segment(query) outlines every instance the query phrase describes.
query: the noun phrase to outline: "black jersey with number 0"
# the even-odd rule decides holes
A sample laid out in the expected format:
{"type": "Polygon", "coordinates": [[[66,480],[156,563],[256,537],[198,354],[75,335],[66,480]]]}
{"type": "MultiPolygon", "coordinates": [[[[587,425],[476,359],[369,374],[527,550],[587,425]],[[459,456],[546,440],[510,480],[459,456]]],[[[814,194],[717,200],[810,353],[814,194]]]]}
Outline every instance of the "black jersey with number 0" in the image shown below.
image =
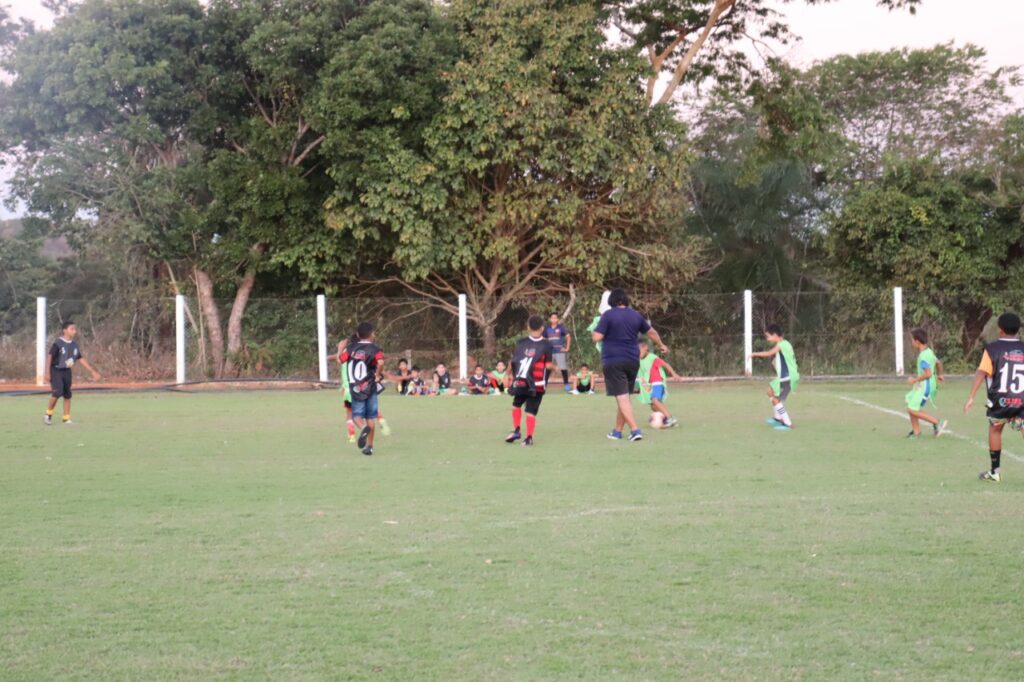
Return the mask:
{"type": "Polygon", "coordinates": [[[548,363],[552,362],[553,350],[551,342],[542,338],[527,337],[519,341],[515,348],[511,364],[512,384],[509,391],[511,395],[530,395],[543,394],[545,390],[546,368],[548,363]]]}
{"type": "Polygon", "coordinates": [[[1014,416],[1024,410],[1024,342],[1018,339],[1003,338],[987,345],[982,361],[982,368],[988,371],[988,406],[992,416],[1008,416],[1014,416]]]}
{"type": "Polygon", "coordinates": [[[359,341],[350,344],[342,354],[341,359],[345,364],[346,376],[349,384],[352,400],[366,400],[377,393],[377,369],[383,361],[383,351],[373,343],[368,341],[359,341]]]}

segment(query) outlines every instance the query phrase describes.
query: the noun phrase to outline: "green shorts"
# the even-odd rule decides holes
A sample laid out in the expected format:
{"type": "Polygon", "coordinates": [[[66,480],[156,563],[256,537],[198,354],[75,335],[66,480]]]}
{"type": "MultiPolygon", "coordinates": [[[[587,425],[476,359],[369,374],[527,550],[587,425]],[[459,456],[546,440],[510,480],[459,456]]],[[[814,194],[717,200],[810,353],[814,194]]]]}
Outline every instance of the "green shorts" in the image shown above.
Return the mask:
{"type": "Polygon", "coordinates": [[[916,387],[908,392],[905,398],[908,409],[914,411],[919,411],[923,409],[927,406],[929,399],[926,395],[923,387],[916,387]]]}
{"type": "Polygon", "coordinates": [[[770,386],[776,398],[784,402],[789,395],[792,389],[792,385],[790,381],[783,382],[777,378],[770,381],[770,386]]]}

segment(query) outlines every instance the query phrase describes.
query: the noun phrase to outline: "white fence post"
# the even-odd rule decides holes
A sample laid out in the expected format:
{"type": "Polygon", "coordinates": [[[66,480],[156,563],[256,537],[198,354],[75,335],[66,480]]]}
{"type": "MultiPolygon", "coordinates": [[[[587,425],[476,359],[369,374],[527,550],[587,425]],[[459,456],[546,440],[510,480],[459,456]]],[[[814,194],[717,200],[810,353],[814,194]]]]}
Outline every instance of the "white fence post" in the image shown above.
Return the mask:
{"type": "Polygon", "coordinates": [[[458,298],[459,320],[459,358],[460,380],[466,381],[468,374],[468,333],[467,310],[467,298],[465,294],[459,294],[458,298]]]}
{"type": "Polygon", "coordinates": [[[44,297],[37,297],[36,341],[36,384],[41,386],[45,385],[45,379],[47,356],[46,348],[47,334],[46,314],[47,306],[47,299],[44,297]]]}
{"type": "Polygon", "coordinates": [[[752,376],[753,364],[751,356],[753,349],[753,327],[752,323],[753,315],[752,290],[744,290],[744,372],[747,377],[752,376]]]}
{"type": "Polygon", "coordinates": [[[316,297],[317,307],[318,348],[319,366],[319,378],[320,382],[327,382],[329,378],[328,370],[327,347],[326,299],[325,295],[321,294],[316,297]]]}
{"type": "Polygon", "coordinates": [[[176,341],[176,384],[182,384],[186,382],[186,354],[185,299],[184,295],[179,294],[175,296],[175,319],[176,341]]]}
{"type": "Polygon", "coordinates": [[[903,292],[902,287],[894,287],[893,291],[894,305],[894,327],[895,349],[895,365],[897,376],[904,376],[904,333],[903,310],[903,292]]]}

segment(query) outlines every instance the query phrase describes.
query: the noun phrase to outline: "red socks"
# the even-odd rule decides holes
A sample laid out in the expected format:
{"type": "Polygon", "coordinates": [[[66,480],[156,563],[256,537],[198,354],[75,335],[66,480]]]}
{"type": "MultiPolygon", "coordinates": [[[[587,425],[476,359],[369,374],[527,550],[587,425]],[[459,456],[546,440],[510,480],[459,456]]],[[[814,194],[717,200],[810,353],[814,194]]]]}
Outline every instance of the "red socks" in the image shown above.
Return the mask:
{"type": "Polygon", "coordinates": [[[513,421],[513,425],[515,430],[519,430],[521,425],[522,417],[522,408],[513,408],[512,413],[513,421]]]}
{"type": "Polygon", "coordinates": [[[531,438],[535,430],[536,422],[536,416],[528,414],[526,419],[527,425],[527,436],[531,438]]]}

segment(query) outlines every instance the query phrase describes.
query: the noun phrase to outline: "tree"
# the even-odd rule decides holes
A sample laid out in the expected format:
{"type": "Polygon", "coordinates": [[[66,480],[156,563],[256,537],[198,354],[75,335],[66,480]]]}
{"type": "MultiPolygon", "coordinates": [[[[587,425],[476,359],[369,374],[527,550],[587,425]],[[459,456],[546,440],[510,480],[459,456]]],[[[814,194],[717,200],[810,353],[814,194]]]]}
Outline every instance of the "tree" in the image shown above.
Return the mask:
{"type": "Polygon", "coordinates": [[[495,323],[511,304],[537,302],[580,283],[597,284],[616,280],[655,285],[661,301],[672,288],[692,279],[704,264],[699,241],[677,237],[686,156],[680,147],[681,132],[665,111],[652,111],[635,85],[644,67],[629,50],[607,46],[591,7],[536,0],[516,0],[497,5],[479,0],[461,0],[450,5],[450,18],[458,29],[459,60],[444,74],[445,96],[419,139],[403,141],[393,136],[358,159],[363,175],[343,184],[328,203],[330,223],[362,243],[360,250],[379,244],[391,262],[386,280],[411,290],[432,305],[456,314],[455,295],[466,292],[470,317],[482,330],[485,354],[496,353],[495,323]]]}
{"type": "MultiPolygon", "coordinates": [[[[610,23],[624,36],[628,43],[646,56],[650,69],[645,77],[647,101],[651,104],[670,103],[684,80],[698,82],[713,76],[729,75],[747,64],[747,58],[736,46],[745,39],[759,45],[765,40],[789,41],[790,35],[780,16],[766,0],[603,0],[599,3],[607,14],[610,23]],[[657,94],[658,83],[664,84],[661,94],[657,94]]],[[[891,9],[908,8],[912,13],[922,0],[877,0],[877,5],[891,9]]],[[[806,0],[807,4],[823,4],[832,0],[806,0]]]]}

